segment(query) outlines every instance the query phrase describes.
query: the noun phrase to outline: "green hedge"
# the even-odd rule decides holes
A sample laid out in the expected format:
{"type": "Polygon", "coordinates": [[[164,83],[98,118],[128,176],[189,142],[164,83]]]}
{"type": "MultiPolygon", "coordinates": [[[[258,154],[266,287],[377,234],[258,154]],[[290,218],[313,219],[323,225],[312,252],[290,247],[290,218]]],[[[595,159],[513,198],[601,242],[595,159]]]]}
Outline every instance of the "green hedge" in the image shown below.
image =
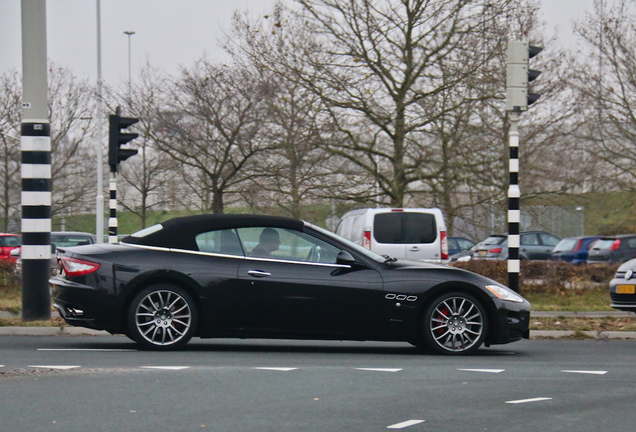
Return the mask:
{"type": "MultiPolygon", "coordinates": [[[[570,263],[553,261],[521,261],[520,286],[521,291],[545,292],[576,288],[591,288],[601,286],[607,287],[610,281],[614,276],[619,265],[574,265],[570,263]]],[[[475,260],[452,263],[453,266],[465,269],[483,275],[506,285],[508,284],[508,276],[507,261],[475,260]]]]}

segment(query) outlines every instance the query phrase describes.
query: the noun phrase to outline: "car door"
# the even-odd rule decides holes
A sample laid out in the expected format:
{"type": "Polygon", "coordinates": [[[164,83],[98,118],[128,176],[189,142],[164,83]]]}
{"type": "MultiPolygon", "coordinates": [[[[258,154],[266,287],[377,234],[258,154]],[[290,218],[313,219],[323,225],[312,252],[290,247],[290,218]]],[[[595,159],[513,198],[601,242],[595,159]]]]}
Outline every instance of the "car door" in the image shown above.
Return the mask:
{"type": "Polygon", "coordinates": [[[524,257],[530,260],[545,259],[540,257],[542,257],[544,253],[544,248],[540,243],[539,238],[537,233],[528,233],[520,235],[520,254],[524,257]]]}
{"type": "Polygon", "coordinates": [[[552,252],[555,246],[560,242],[560,238],[556,236],[549,233],[539,233],[540,240],[543,247],[541,251],[541,258],[537,259],[547,260],[551,259],[552,252]]]}
{"type": "Polygon", "coordinates": [[[339,249],[308,234],[286,229],[276,229],[280,237],[280,248],[272,252],[271,257],[250,257],[250,250],[255,249],[256,234],[266,228],[244,228],[237,230],[248,256],[239,266],[239,284],[254,320],[253,331],[271,334],[304,337],[315,335],[328,336],[362,334],[371,332],[376,328],[383,297],[381,275],[370,267],[353,267],[336,264],[339,249]]]}

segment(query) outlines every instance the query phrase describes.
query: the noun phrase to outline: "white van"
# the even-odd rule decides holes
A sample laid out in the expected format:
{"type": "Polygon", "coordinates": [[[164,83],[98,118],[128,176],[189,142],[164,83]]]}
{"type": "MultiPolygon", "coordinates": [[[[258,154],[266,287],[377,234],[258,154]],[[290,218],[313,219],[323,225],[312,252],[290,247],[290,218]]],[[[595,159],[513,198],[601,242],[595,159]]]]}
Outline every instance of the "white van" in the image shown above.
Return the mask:
{"type": "Polygon", "coordinates": [[[358,209],[347,213],[342,218],[336,230],[337,234],[382,255],[387,255],[397,258],[442,262],[448,261],[448,248],[446,236],[446,228],[442,212],[437,208],[414,208],[410,209],[392,208],[358,209]]]}

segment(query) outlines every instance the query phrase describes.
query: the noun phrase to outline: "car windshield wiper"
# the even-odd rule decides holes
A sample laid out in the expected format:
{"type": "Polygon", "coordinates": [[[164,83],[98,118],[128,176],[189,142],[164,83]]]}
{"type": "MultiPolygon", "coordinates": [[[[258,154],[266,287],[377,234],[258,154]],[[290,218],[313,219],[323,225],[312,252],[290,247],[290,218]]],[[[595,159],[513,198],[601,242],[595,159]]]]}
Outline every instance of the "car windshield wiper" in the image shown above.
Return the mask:
{"type": "Polygon", "coordinates": [[[389,263],[397,261],[397,258],[390,256],[385,254],[381,256],[385,258],[384,264],[385,263],[389,263]]]}

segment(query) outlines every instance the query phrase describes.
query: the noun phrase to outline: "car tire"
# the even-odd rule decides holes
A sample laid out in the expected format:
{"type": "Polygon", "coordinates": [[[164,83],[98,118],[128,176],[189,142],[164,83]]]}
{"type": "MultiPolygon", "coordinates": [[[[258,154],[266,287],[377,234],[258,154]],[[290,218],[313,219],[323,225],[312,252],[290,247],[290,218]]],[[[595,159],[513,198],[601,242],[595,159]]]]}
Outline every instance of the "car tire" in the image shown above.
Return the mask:
{"type": "Polygon", "coordinates": [[[437,297],[429,304],[424,313],[421,331],[422,340],[427,348],[439,354],[454,355],[464,355],[473,353],[479,349],[486,337],[488,326],[488,321],[486,312],[479,300],[469,294],[461,292],[450,292],[437,297]]]}
{"type": "Polygon", "coordinates": [[[127,335],[145,349],[156,350],[173,350],[184,346],[192,337],[197,327],[198,321],[198,315],[196,305],[191,296],[182,288],[167,284],[156,284],[146,288],[137,294],[131,303],[127,315],[127,335]]]}

